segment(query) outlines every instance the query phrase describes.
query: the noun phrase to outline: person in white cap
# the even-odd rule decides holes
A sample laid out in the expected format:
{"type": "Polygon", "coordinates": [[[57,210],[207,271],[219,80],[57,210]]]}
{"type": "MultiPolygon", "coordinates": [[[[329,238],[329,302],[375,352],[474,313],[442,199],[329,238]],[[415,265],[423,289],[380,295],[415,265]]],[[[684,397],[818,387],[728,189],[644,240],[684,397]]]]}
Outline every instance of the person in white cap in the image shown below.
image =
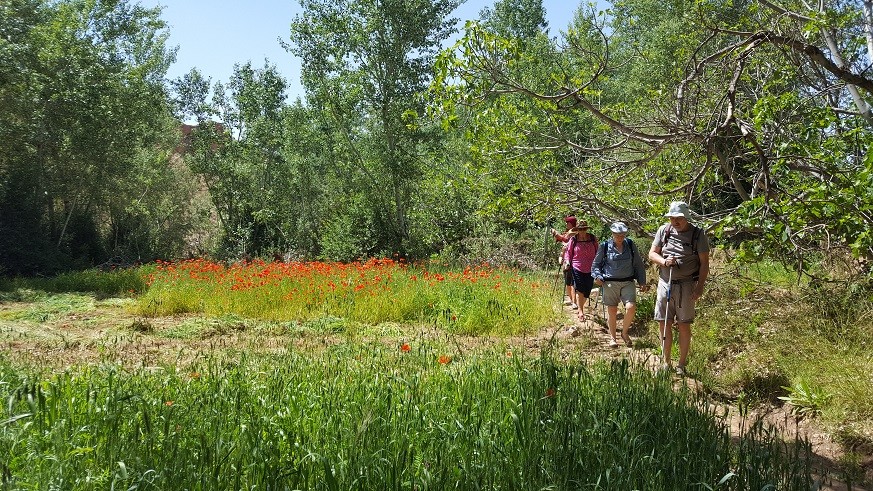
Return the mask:
{"type": "Polygon", "coordinates": [[[603,303],[607,308],[607,326],[611,338],[609,344],[612,348],[619,345],[616,336],[618,304],[623,302],[625,309],[621,336],[627,347],[631,347],[633,343],[629,335],[629,330],[634,318],[636,307],[636,288],[633,281],[636,280],[642,292],[647,291],[645,266],[633,241],[627,237],[628,228],[623,222],[615,222],[610,227],[612,238],[601,243],[593,262],[591,272],[595,285],[603,286],[603,303]]]}
{"type": "Polygon", "coordinates": [[[650,261],[659,266],[659,280],[654,318],[659,323],[663,346],[664,368],[669,370],[671,366],[671,351],[673,338],[672,325],[677,324],[679,336],[679,359],[675,370],[680,376],[685,374],[691,339],[691,325],[695,317],[695,303],[702,295],[709,272],[709,241],[704,231],[689,222],[690,210],[685,202],[675,201],[670,204],[669,210],[664,216],[669,218],[670,223],[660,226],[655,236],[648,255],[650,261]]]}

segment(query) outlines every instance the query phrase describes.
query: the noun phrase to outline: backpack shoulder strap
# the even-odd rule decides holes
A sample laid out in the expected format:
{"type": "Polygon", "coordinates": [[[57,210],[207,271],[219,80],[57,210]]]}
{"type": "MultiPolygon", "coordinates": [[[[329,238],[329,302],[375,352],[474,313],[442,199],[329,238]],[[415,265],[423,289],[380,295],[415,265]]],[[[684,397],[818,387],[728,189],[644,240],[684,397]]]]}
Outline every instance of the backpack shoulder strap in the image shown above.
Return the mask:
{"type": "Polygon", "coordinates": [[[636,249],[636,247],[634,243],[630,238],[625,239],[629,247],[630,252],[632,257],[631,258],[632,264],[634,264],[637,260],[638,255],[636,249]]]}
{"type": "Polygon", "coordinates": [[[607,241],[606,240],[602,242],[601,242],[599,246],[600,251],[599,252],[601,255],[601,261],[600,266],[602,267],[605,263],[607,259],[607,241]]]}
{"type": "Polygon", "coordinates": [[[698,239],[699,241],[701,231],[699,227],[692,225],[693,229],[692,236],[692,249],[694,255],[698,255],[698,239]]]}
{"type": "Polygon", "coordinates": [[[668,223],[665,228],[663,233],[663,237],[661,246],[662,248],[668,243],[670,236],[672,232],[672,225],[668,223]]]}

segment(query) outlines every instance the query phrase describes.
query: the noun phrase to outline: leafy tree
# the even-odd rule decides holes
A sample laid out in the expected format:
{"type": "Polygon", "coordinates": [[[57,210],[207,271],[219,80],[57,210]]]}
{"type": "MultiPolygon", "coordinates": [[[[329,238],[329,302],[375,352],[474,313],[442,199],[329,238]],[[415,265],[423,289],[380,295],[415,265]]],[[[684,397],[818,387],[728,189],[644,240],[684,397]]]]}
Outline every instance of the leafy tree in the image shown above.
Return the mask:
{"type": "Polygon", "coordinates": [[[289,242],[285,225],[289,201],[294,198],[287,195],[288,165],[283,152],[286,138],[284,117],[286,82],[273,65],[266,62],[262,69],[253,69],[250,63],[236,65],[228,84],[216,83],[209,101],[208,81],[195,69],[173,83],[179,116],[196,117],[198,124],[192,131],[190,146],[185,157],[186,164],[202,178],[211,199],[221,231],[221,255],[236,257],[274,253],[287,249],[289,242]]]}
{"type": "MultiPolygon", "coordinates": [[[[543,139],[526,146],[529,151],[573,151],[572,165],[563,172],[541,172],[543,185],[562,189],[571,196],[582,188],[575,201],[607,217],[622,217],[641,232],[653,230],[667,201],[682,197],[703,214],[702,220],[725,238],[745,242],[745,251],[776,256],[806,270],[823,246],[848,248],[858,257],[873,259],[873,240],[868,232],[873,204],[870,191],[871,161],[867,151],[871,142],[869,111],[873,82],[864,72],[871,61],[869,26],[857,2],[831,2],[812,12],[800,2],[745,1],[741,2],[622,0],[604,14],[581,8],[557,49],[560,53],[538,78],[531,79],[523,57],[482,29],[469,30],[456,57],[442,63],[443,99],[450,106],[503,99],[510,108],[536,124],[543,139]]],[[[506,151],[503,132],[480,144],[489,152],[506,151]]]]}
{"type": "Polygon", "coordinates": [[[406,253],[410,237],[410,211],[419,191],[418,185],[422,178],[422,146],[429,137],[418,119],[424,108],[423,93],[427,86],[434,57],[442,42],[452,33],[455,20],[447,17],[459,4],[459,0],[339,0],[302,0],[303,13],[294,19],[289,50],[303,59],[303,80],[309,104],[329,117],[331,153],[335,176],[343,191],[335,197],[337,217],[328,224],[328,238],[348,237],[356,244],[351,248],[327,246],[332,256],[346,259],[358,254],[406,253]]]}
{"type": "Polygon", "coordinates": [[[542,0],[497,0],[492,8],[485,7],[480,14],[481,21],[487,30],[502,38],[515,40],[523,43],[538,37],[548,29],[548,23],[545,18],[545,9],[542,4],[542,0]]]}
{"type": "MultiPolygon", "coordinates": [[[[11,272],[49,271],[76,265],[88,266],[114,255],[131,253],[130,241],[138,241],[137,249],[149,257],[158,243],[143,235],[120,234],[119,230],[137,228],[148,219],[128,204],[134,202],[143,203],[143,188],[133,188],[126,183],[150,179],[145,175],[173,171],[157,155],[163,152],[158,146],[171,127],[162,78],[175,53],[165,47],[166,31],[157,9],[148,9],[120,0],[75,0],[59,1],[9,0],[0,11],[0,139],[0,170],[4,178],[0,187],[0,235],[3,265],[11,272]]],[[[167,189],[145,188],[145,193],[164,193],[167,189]]]]}

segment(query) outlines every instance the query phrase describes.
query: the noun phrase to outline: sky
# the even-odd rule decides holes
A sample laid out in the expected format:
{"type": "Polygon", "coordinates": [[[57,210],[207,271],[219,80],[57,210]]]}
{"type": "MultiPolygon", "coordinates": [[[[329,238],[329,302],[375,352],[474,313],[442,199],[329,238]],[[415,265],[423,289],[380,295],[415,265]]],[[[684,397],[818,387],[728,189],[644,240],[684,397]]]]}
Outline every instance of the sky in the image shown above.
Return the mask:
{"type": "MultiPolygon", "coordinates": [[[[227,82],[233,72],[233,66],[251,61],[253,68],[263,68],[266,59],[277,68],[287,81],[290,101],[304,96],[300,81],[300,60],[284,50],[277,39],[289,40],[291,20],[300,12],[299,1],[292,0],[138,0],[145,7],[163,6],[162,17],[169,25],[170,35],[168,45],[178,47],[176,62],[170,68],[166,76],[171,80],[181,77],[195,67],[206,77],[211,78],[213,84],[218,81],[227,82]]],[[[551,36],[557,36],[559,31],[565,29],[579,4],[571,0],[543,0],[551,36]]],[[[467,0],[452,15],[460,19],[459,31],[465,20],[478,18],[482,8],[493,6],[494,0],[467,0]]]]}

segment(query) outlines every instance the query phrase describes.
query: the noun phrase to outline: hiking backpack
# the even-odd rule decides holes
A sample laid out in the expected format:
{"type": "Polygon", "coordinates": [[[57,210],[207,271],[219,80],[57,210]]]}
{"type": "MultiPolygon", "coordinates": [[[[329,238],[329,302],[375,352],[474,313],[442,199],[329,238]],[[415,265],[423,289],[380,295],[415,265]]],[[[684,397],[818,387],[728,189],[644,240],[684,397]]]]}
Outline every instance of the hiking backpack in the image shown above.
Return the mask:
{"type": "MultiPolygon", "coordinates": [[[[693,224],[691,226],[693,231],[692,236],[691,243],[679,242],[686,247],[691,246],[693,255],[699,255],[698,250],[698,245],[701,229],[693,224]]],[[[672,225],[668,224],[665,229],[663,239],[661,245],[662,249],[668,242],[673,229],[672,225]]]]}

